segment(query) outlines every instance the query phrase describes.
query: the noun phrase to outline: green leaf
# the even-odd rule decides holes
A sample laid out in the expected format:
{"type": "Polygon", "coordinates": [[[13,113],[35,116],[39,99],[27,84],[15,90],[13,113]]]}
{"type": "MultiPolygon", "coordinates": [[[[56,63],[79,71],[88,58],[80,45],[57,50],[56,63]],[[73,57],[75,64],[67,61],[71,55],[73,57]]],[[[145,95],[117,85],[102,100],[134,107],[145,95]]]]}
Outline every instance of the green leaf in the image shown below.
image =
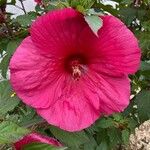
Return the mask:
{"type": "Polygon", "coordinates": [[[39,12],[43,11],[41,7],[39,6],[41,5],[36,5],[35,7],[35,11],[38,12],[39,12]]]}
{"type": "Polygon", "coordinates": [[[138,122],[132,118],[128,118],[127,121],[128,119],[128,128],[132,131],[134,131],[135,128],[138,124],[138,122]]]}
{"type": "Polygon", "coordinates": [[[141,122],[143,122],[150,119],[150,91],[148,90],[144,90],[142,91],[136,96],[136,100],[138,109],[137,109],[139,116],[141,122]]]}
{"type": "Polygon", "coordinates": [[[0,144],[4,144],[13,143],[18,140],[22,137],[29,133],[29,130],[26,129],[21,127],[16,124],[12,122],[6,121],[4,121],[0,123],[0,144]]]}
{"type": "Polygon", "coordinates": [[[7,1],[8,0],[0,0],[0,6],[5,4],[7,1]]]}
{"type": "Polygon", "coordinates": [[[15,5],[16,4],[16,0],[11,0],[11,4],[15,5]]]}
{"type": "Polygon", "coordinates": [[[123,116],[120,114],[113,114],[113,117],[115,121],[119,122],[123,120],[123,116]]]}
{"type": "Polygon", "coordinates": [[[33,117],[32,114],[29,114],[25,116],[20,116],[20,120],[19,125],[28,127],[41,123],[45,122],[44,121],[41,117],[35,114],[34,115],[33,117]]]}
{"type": "Polygon", "coordinates": [[[136,17],[137,9],[136,10],[133,6],[133,8],[128,7],[124,7],[119,10],[120,12],[121,18],[122,18],[126,25],[130,25],[132,22],[136,17]]]}
{"type": "Polygon", "coordinates": [[[149,27],[150,21],[150,20],[143,22],[143,25],[142,23],[144,30],[149,31],[150,31],[150,25],[149,27]]]}
{"type": "Polygon", "coordinates": [[[5,79],[7,75],[7,73],[8,67],[10,59],[14,52],[18,46],[21,40],[19,39],[11,41],[7,44],[6,52],[6,55],[5,55],[0,63],[0,70],[2,70],[2,75],[5,79]]]}
{"type": "Polygon", "coordinates": [[[85,9],[89,9],[94,3],[94,0],[79,0],[81,7],[82,5],[85,9]]]}
{"type": "Polygon", "coordinates": [[[1,76],[2,74],[3,78],[6,78],[7,76],[8,67],[9,63],[10,57],[9,55],[5,55],[0,63],[1,76]]]}
{"type": "Polygon", "coordinates": [[[120,130],[117,128],[113,127],[107,130],[109,138],[110,144],[108,145],[112,148],[116,146],[117,144],[121,143],[121,136],[122,138],[120,130]]]}
{"type": "Polygon", "coordinates": [[[23,149],[24,150],[64,150],[67,148],[65,147],[55,147],[51,145],[43,143],[30,143],[32,144],[25,145],[23,149]]]}
{"type": "Polygon", "coordinates": [[[14,52],[20,43],[21,41],[21,39],[17,39],[19,40],[13,40],[9,42],[7,46],[7,50],[6,51],[9,56],[12,56],[14,52]]]}
{"type": "Polygon", "coordinates": [[[83,14],[85,13],[85,8],[83,6],[79,5],[77,5],[76,9],[83,14]]]}
{"type": "Polygon", "coordinates": [[[91,134],[90,138],[89,136],[90,142],[86,143],[83,145],[84,149],[85,150],[95,150],[96,146],[97,148],[97,143],[93,136],[91,134]]]}
{"type": "Polygon", "coordinates": [[[84,131],[78,132],[68,132],[52,126],[51,125],[50,130],[52,133],[56,138],[67,146],[70,147],[77,147],[78,149],[79,145],[83,144],[87,142],[89,142],[89,138],[88,137],[85,133],[84,131]]]}
{"type": "Polygon", "coordinates": [[[100,119],[99,119],[97,123],[96,122],[97,127],[104,128],[106,128],[114,126],[114,123],[112,119],[110,118],[102,118],[100,119]]]}
{"type": "Polygon", "coordinates": [[[17,17],[16,19],[13,19],[13,22],[18,22],[21,26],[26,27],[30,26],[33,20],[35,20],[37,16],[35,12],[28,12],[30,13],[18,16],[17,17]]]}
{"type": "MultiPolygon", "coordinates": [[[[124,4],[129,5],[133,3],[133,1],[129,0],[121,0],[121,3],[124,4]]],[[[114,1],[119,2],[117,0],[114,1]]]]}
{"type": "Polygon", "coordinates": [[[45,8],[47,11],[49,11],[57,9],[57,6],[51,4],[49,5],[45,8]]]}
{"type": "Polygon", "coordinates": [[[97,134],[96,140],[99,145],[102,141],[109,141],[109,135],[108,137],[109,132],[108,134],[107,129],[104,129],[100,128],[98,133],[97,134]]]}
{"type": "Polygon", "coordinates": [[[9,42],[10,41],[6,38],[2,38],[1,40],[0,38],[0,53],[3,53],[1,52],[6,51],[7,45],[9,42]]]}
{"type": "Polygon", "coordinates": [[[106,141],[102,141],[100,145],[95,149],[97,150],[108,150],[108,145],[106,141]]]}
{"type": "Polygon", "coordinates": [[[115,16],[119,15],[118,14],[118,10],[113,8],[113,6],[111,5],[107,5],[100,3],[95,3],[93,7],[93,8],[97,10],[97,9],[103,11],[104,13],[107,12],[115,16]]]}
{"type": "Polygon", "coordinates": [[[144,71],[149,70],[150,70],[150,63],[142,61],[141,60],[141,65],[140,70],[144,71]]]}
{"type": "Polygon", "coordinates": [[[122,139],[125,145],[128,144],[129,138],[129,134],[130,136],[129,130],[125,129],[127,130],[123,130],[122,133],[122,139]]]}
{"type": "Polygon", "coordinates": [[[91,16],[84,16],[85,20],[88,24],[89,26],[96,36],[98,36],[98,33],[97,33],[100,28],[101,28],[103,24],[102,20],[99,16],[95,16],[93,15],[91,16]]]}
{"type": "Polygon", "coordinates": [[[140,43],[140,47],[141,47],[143,53],[142,56],[144,57],[145,55],[145,58],[147,54],[144,53],[147,51],[149,52],[150,48],[150,41],[149,43],[150,39],[150,32],[148,31],[144,31],[146,32],[142,31],[144,32],[138,31],[140,32],[136,31],[136,35],[138,38],[140,43]]]}
{"type": "Polygon", "coordinates": [[[2,116],[8,112],[8,111],[12,111],[19,103],[19,101],[18,97],[17,97],[14,95],[12,94],[14,93],[11,89],[10,85],[8,81],[3,81],[1,82],[0,83],[0,115],[2,116]]]}
{"type": "Polygon", "coordinates": [[[77,8],[79,6],[83,7],[85,11],[86,10],[89,9],[90,7],[91,9],[91,7],[94,3],[96,1],[92,0],[77,0],[79,1],[75,0],[68,0],[69,7],[70,6],[74,8],[77,8]]]}

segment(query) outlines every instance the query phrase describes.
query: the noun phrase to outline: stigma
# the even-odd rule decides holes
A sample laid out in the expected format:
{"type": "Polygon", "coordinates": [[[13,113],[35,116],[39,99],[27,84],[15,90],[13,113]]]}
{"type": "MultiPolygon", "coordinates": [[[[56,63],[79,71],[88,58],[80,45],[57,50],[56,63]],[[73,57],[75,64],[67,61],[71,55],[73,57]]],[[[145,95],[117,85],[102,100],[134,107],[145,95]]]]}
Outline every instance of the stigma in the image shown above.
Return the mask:
{"type": "Polygon", "coordinates": [[[65,57],[64,66],[65,70],[72,76],[72,79],[76,80],[74,81],[79,81],[82,76],[86,73],[87,69],[88,62],[86,57],[85,56],[80,54],[75,54],[77,55],[71,55],[66,58],[65,57]]]}
{"type": "Polygon", "coordinates": [[[73,60],[71,63],[72,72],[72,76],[74,80],[79,81],[80,78],[82,74],[82,68],[79,60],[75,59],[77,60],[73,60]]]}
{"type": "Polygon", "coordinates": [[[79,80],[81,76],[81,70],[80,66],[72,66],[72,75],[74,79],[74,80],[79,81],[79,80]]]}

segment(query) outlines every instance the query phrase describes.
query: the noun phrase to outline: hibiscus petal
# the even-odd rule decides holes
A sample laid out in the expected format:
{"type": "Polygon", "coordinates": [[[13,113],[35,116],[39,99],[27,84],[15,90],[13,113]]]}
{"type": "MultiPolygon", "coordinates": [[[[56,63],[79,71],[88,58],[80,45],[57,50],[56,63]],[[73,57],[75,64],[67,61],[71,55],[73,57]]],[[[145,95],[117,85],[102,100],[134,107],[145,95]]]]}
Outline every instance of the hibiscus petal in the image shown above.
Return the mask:
{"type": "Polygon", "coordinates": [[[40,55],[37,49],[34,45],[30,37],[27,37],[20,45],[11,59],[10,64],[10,72],[11,74],[10,79],[13,88],[19,97],[27,104],[33,107],[38,108],[44,108],[49,107],[50,104],[57,100],[57,99],[61,94],[61,85],[63,81],[64,76],[62,76],[61,68],[59,64],[59,61],[53,58],[52,60],[49,56],[40,55]],[[57,95],[55,92],[57,89],[57,95]]]}
{"type": "Polygon", "coordinates": [[[64,88],[62,97],[52,106],[48,108],[44,109],[37,109],[38,114],[45,118],[49,123],[68,131],[78,131],[85,128],[89,126],[93,123],[95,122],[95,120],[99,118],[101,114],[107,114],[105,115],[111,114],[115,112],[120,112],[124,110],[128,105],[129,104],[130,88],[130,84],[129,80],[127,76],[122,76],[124,77],[117,78],[106,76],[100,76],[96,73],[95,72],[91,72],[91,73],[84,76],[80,81],[73,83],[69,81],[65,83],[65,88],[64,88]]]}
{"type": "Polygon", "coordinates": [[[94,69],[100,73],[105,73],[111,75],[117,76],[121,76],[123,74],[132,74],[136,72],[140,65],[140,58],[141,54],[140,53],[140,49],[138,45],[138,42],[136,38],[130,30],[117,18],[113,16],[102,16],[103,21],[103,25],[98,32],[99,38],[96,39],[89,28],[85,28],[81,35],[79,39],[80,43],[80,46],[84,48],[84,49],[88,49],[88,48],[92,49],[93,55],[91,55],[90,62],[90,68],[94,69]]]}
{"type": "Polygon", "coordinates": [[[31,29],[31,35],[32,39],[36,46],[40,48],[40,52],[42,53],[43,52],[49,53],[57,57],[64,57],[69,54],[76,53],[81,50],[78,47],[78,37],[81,32],[86,25],[86,24],[82,15],[78,12],[73,9],[69,8],[65,8],[67,9],[59,10],[55,10],[48,13],[40,17],[32,24],[31,29]]]}
{"type": "Polygon", "coordinates": [[[99,109],[101,114],[111,114],[116,112],[120,112],[122,111],[128,106],[130,97],[130,85],[129,78],[125,75],[121,77],[115,77],[103,75],[100,75],[95,72],[92,72],[92,71],[86,76],[86,80],[89,82],[86,82],[87,87],[90,87],[91,91],[91,95],[97,93],[97,95],[99,98],[99,109]]]}
{"type": "MultiPolygon", "coordinates": [[[[52,124],[61,128],[62,129],[69,131],[78,131],[90,126],[91,124],[95,122],[95,120],[99,118],[100,115],[99,110],[99,102],[96,98],[94,104],[93,103],[95,97],[97,97],[93,94],[91,95],[90,96],[90,101],[89,99],[84,93],[82,89],[84,88],[84,83],[71,83],[69,80],[65,87],[63,93],[64,93],[62,96],[55,104],[48,108],[44,109],[37,109],[37,113],[47,120],[48,123],[52,124]]],[[[88,91],[86,92],[89,92],[90,91],[87,86],[88,91]]]]}
{"type": "Polygon", "coordinates": [[[114,71],[114,70],[118,70],[117,71],[129,74],[132,74],[136,72],[140,65],[140,59],[141,53],[140,55],[140,50],[137,39],[136,38],[133,34],[120,20],[113,16],[104,16],[103,18],[102,16],[103,22],[103,26],[99,31],[99,33],[98,33],[100,37],[99,41],[100,47],[101,57],[103,58],[101,62],[100,60],[101,63],[106,64],[105,67],[114,71]]]}

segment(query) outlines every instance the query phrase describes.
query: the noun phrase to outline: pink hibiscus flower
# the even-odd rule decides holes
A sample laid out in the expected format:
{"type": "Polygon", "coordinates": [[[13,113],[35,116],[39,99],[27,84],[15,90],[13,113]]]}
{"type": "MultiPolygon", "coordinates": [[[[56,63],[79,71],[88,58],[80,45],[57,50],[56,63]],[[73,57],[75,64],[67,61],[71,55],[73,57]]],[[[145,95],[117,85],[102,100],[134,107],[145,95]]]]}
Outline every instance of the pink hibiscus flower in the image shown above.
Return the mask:
{"type": "Polygon", "coordinates": [[[130,89],[130,84],[128,74],[132,74],[136,72],[139,66],[140,60],[140,51],[137,40],[132,33],[120,20],[113,16],[106,15],[101,17],[103,21],[103,27],[98,32],[99,37],[96,36],[85,21],[83,15],[71,8],[67,8],[65,9],[52,11],[40,17],[32,24],[31,31],[31,35],[24,40],[18,48],[12,58],[10,64],[11,82],[14,89],[23,102],[35,108],[40,116],[46,119],[49,123],[69,131],[77,131],[88,127],[103,114],[109,115],[115,112],[120,112],[124,110],[129,103],[130,89]]]}
{"type": "Polygon", "coordinates": [[[14,142],[14,146],[15,150],[22,150],[26,145],[35,142],[33,143],[37,142],[40,143],[44,143],[58,147],[61,147],[62,146],[58,141],[53,138],[48,137],[43,135],[41,135],[37,133],[31,133],[27,135],[20,140],[15,143],[14,142]]]}
{"type": "Polygon", "coordinates": [[[41,4],[42,0],[34,0],[36,3],[41,4]]]}

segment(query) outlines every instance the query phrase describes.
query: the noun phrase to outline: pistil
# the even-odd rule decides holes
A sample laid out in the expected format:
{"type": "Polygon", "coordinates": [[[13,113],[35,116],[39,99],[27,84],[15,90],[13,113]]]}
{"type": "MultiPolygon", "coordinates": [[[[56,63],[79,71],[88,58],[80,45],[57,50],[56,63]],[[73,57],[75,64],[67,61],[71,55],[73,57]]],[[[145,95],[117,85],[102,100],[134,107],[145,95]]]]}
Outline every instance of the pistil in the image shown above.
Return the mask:
{"type": "Polygon", "coordinates": [[[72,66],[72,75],[74,79],[78,81],[80,79],[81,75],[81,70],[80,66],[72,66]]]}
{"type": "Polygon", "coordinates": [[[81,69],[82,70],[81,64],[80,64],[79,60],[73,60],[71,64],[72,71],[72,75],[74,79],[78,81],[80,78],[82,73],[81,69]]]}

